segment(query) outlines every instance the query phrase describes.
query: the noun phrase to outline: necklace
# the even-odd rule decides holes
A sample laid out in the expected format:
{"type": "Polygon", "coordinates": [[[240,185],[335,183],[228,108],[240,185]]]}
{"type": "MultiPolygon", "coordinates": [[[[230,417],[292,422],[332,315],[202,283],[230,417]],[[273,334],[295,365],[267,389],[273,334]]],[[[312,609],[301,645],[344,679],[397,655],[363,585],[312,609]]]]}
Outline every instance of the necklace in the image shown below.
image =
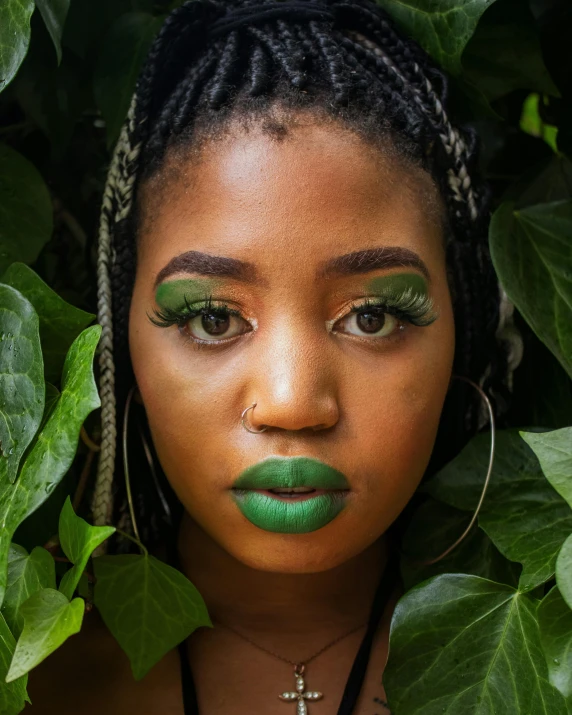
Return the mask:
{"type": "Polygon", "coordinates": [[[312,661],[338,643],[364,627],[368,624],[364,623],[342,634],[331,641],[307,658],[302,662],[293,661],[257,643],[234,628],[228,625],[218,622],[218,624],[230,631],[256,648],[294,667],[295,690],[291,691],[285,691],[278,696],[282,701],[289,702],[296,702],[297,706],[296,715],[307,715],[308,711],[307,702],[320,700],[324,697],[322,692],[314,690],[307,690],[305,682],[305,673],[307,665],[312,661]]]}

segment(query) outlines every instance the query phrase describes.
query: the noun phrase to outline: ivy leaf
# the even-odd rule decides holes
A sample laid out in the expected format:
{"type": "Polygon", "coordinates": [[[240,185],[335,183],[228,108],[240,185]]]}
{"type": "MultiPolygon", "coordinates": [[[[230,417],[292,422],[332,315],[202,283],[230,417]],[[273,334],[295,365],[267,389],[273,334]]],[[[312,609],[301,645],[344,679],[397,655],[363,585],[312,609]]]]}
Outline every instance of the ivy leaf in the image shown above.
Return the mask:
{"type": "Polygon", "coordinates": [[[483,16],[474,34],[468,43],[462,57],[463,75],[479,88],[485,95],[489,101],[493,101],[517,89],[524,89],[559,96],[559,93],[544,64],[540,42],[534,18],[530,9],[519,0],[504,0],[491,6],[483,16]]]}
{"type": "Polygon", "coordinates": [[[513,586],[517,586],[521,569],[518,565],[504,558],[487,535],[479,528],[473,528],[461,543],[448,555],[434,564],[427,565],[423,563],[440,555],[459,538],[468,525],[472,515],[430,498],[415,513],[404,535],[402,549],[405,555],[401,566],[404,583],[406,590],[431,577],[444,573],[459,573],[476,575],[513,586]]]}
{"type": "Polygon", "coordinates": [[[146,555],[136,555],[100,556],[93,561],[96,580],[94,595],[94,602],[107,626],[129,658],[134,677],[139,680],[170,650],[185,639],[198,627],[212,625],[201,595],[193,585],[182,573],[153,557],[146,555]]]}
{"type": "Polygon", "coordinates": [[[567,427],[562,429],[539,433],[520,432],[520,436],[533,450],[541,466],[545,476],[555,489],[568,503],[572,508],[572,427],[567,427]]]}
{"type": "Polygon", "coordinates": [[[61,62],[62,56],[61,40],[65,22],[69,8],[70,0],[35,0],[55,47],[58,66],[61,62]]]}
{"type": "Polygon", "coordinates": [[[2,0],[0,7],[0,93],[9,84],[16,74],[19,67],[27,54],[30,40],[30,19],[34,10],[34,0],[2,0]]]}
{"type": "Polygon", "coordinates": [[[538,617],[541,641],[546,658],[550,682],[567,698],[572,696],[572,611],[563,600],[558,588],[554,587],[541,602],[538,609],[538,617]]]}
{"type": "Polygon", "coordinates": [[[397,604],[391,624],[389,658],[384,674],[384,682],[391,710],[402,715],[441,715],[445,712],[481,715],[564,715],[568,712],[564,698],[550,683],[536,618],[536,601],[506,585],[498,584],[475,576],[445,574],[432,579],[409,592],[397,604]]]}
{"type": "Polygon", "coordinates": [[[495,0],[440,0],[439,4],[432,0],[377,0],[404,32],[414,39],[446,70],[455,76],[461,73],[461,56],[465,47],[475,30],[482,14],[495,0]]]}
{"type": "Polygon", "coordinates": [[[4,715],[18,715],[24,708],[26,702],[30,703],[26,690],[27,682],[27,674],[11,683],[6,683],[5,679],[16,647],[16,642],[2,614],[0,614],[0,712],[4,715]]]}
{"type": "Polygon", "coordinates": [[[19,609],[24,619],[24,627],[16,646],[6,681],[11,682],[27,673],[63,644],[70,636],[80,632],[86,603],[81,598],[77,598],[70,602],[62,593],[53,589],[47,588],[33,594],[19,609]]]}
{"type": "Polygon", "coordinates": [[[68,599],[72,597],[86,566],[87,562],[93,551],[117,530],[113,527],[104,526],[100,527],[91,526],[84,520],[75,514],[69,495],[61,512],[59,523],[59,537],[62,548],[66,556],[74,565],[62,578],[59,589],[68,599]]]}
{"type": "Polygon", "coordinates": [[[164,19],[142,12],[132,12],[120,16],[106,35],[94,74],[94,91],[97,103],[107,124],[107,132],[108,146],[112,146],[118,138],[123,123],[127,114],[140,69],[150,46],[164,19]]]}
{"type": "Polygon", "coordinates": [[[8,559],[8,569],[6,593],[2,607],[2,612],[12,632],[17,637],[23,628],[23,617],[19,612],[20,606],[34,593],[44,588],[56,589],[55,563],[53,558],[49,552],[43,548],[38,546],[29,554],[24,548],[16,544],[11,543],[8,559]]]}
{"type": "Polygon", "coordinates": [[[567,372],[572,378],[572,241],[572,199],[517,209],[512,201],[504,203],[494,214],[490,230],[490,245],[493,262],[505,291],[538,336],[557,357],[567,372]]]}
{"type": "MultiPolygon", "coordinates": [[[[515,430],[497,431],[495,463],[488,490],[479,517],[479,524],[504,556],[523,565],[523,570],[519,582],[521,590],[528,591],[553,577],[558,553],[564,541],[572,531],[572,510],[545,478],[534,453],[515,430]]],[[[462,510],[473,511],[481,493],[489,458],[489,434],[481,434],[474,438],[461,453],[428,483],[426,489],[433,497],[462,510]]]]}
{"type": "Polygon", "coordinates": [[[11,538],[18,525],[45,501],[70,467],[76,452],[80,429],[87,415],[101,404],[93,376],[93,355],[101,334],[101,326],[95,325],[82,332],[71,346],[64,365],[62,383],[62,392],[57,404],[43,429],[37,436],[24,462],[17,480],[12,487],[3,489],[0,493],[0,522],[4,526],[0,531],[0,605],[3,601],[6,585],[7,555],[11,538]]]}
{"type": "Polygon", "coordinates": [[[558,555],[556,566],[556,578],[558,587],[564,599],[570,608],[572,608],[572,533],[564,543],[558,555]]]}
{"type": "MultiPolygon", "coordinates": [[[[44,245],[51,237],[53,226],[52,204],[48,190],[41,176],[34,165],[13,149],[4,144],[0,144],[0,271],[4,271],[14,260],[29,263],[35,261],[44,245]]],[[[0,35],[3,30],[0,19],[0,35]]]]}
{"type": "Polygon", "coordinates": [[[71,345],[80,333],[84,329],[94,320],[95,316],[67,303],[44,282],[33,270],[23,263],[16,262],[9,267],[1,278],[1,282],[17,289],[30,301],[38,313],[39,319],[40,336],[44,361],[44,371],[46,379],[55,382],[59,382],[65,357],[71,345]]]}
{"type": "Polygon", "coordinates": [[[61,393],[59,391],[55,386],[47,382],[45,384],[45,401],[44,410],[40,427],[40,431],[42,430],[56,405],[61,393]]]}
{"type": "Polygon", "coordinates": [[[45,390],[43,376],[43,364],[39,333],[39,324],[38,317],[31,303],[14,288],[0,284],[0,491],[16,480],[18,466],[25,451],[31,442],[41,422],[44,406],[45,390]]]}

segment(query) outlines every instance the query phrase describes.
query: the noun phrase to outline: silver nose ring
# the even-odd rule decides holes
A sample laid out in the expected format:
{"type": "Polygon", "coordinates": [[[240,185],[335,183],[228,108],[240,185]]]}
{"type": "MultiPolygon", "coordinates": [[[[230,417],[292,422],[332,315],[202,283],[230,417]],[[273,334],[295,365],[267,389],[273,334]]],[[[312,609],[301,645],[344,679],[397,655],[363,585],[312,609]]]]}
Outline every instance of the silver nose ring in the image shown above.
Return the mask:
{"type": "Polygon", "coordinates": [[[255,407],[257,403],[253,403],[252,405],[244,409],[241,415],[241,422],[243,426],[247,431],[255,434],[264,432],[269,428],[266,426],[261,429],[255,430],[251,429],[245,422],[245,416],[247,412],[255,407]]]}

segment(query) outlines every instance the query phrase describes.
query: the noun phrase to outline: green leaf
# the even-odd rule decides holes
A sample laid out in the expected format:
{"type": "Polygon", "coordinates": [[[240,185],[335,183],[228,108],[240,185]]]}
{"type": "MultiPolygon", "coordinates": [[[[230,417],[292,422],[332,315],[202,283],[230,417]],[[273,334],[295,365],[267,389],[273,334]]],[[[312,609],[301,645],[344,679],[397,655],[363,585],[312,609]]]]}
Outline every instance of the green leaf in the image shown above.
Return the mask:
{"type": "Polygon", "coordinates": [[[132,12],[119,17],[105,37],[94,75],[94,91],[97,103],[107,124],[107,137],[109,146],[113,145],[119,135],[121,127],[127,114],[140,69],[154,37],[162,24],[162,18],[158,18],[148,13],[132,12]]]}
{"type": "Polygon", "coordinates": [[[545,476],[555,489],[568,503],[572,508],[572,426],[561,429],[538,433],[520,432],[520,436],[533,450],[540,464],[545,476]]]}
{"type": "Polygon", "coordinates": [[[548,668],[550,682],[567,698],[572,696],[572,612],[562,598],[558,588],[554,587],[542,601],[538,609],[538,617],[542,647],[544,651],[548,668]]]}
{"type": "Polygon", "coordinates": [[[572,199],[518,209],[513,202],[504,203],[494,214],[490,230],[490,244],[494,266],[504,288],[510,298],[538,336],[556,356],[572,378],[572,240],[572,199]]]}
{"type": "Polygon", "coordinates": [[[42,16],[55,47],[56,51],[58,65],[60,64],[62,56],[61,40],[65,22],[69,8],[70,0],[36,0],[36,4],[42,16]]]}
{"type": "Polygon", "coordinates": [[[446,70],[455,76],[461,73],[461,56],[467,43],[472,36],[483,13],[495,0],[441,0],[437,2],[433,0],[376,0],[388,12],[404,32],[414,39],[446,70]]]}
{"type": "Polygon", "coordinates": [[[71,305],[65,301],[46,284],[32,269],[22,263],[14,263],[6,271],[2,277],[1,282],[10,285],[18,290],[32,303],[38,314],[43,357],[45,378],[50,381],[59,382],[65,357],[72,343],[82,331],[94,320],[95,316],[71,305]]]}
{"type": "Polygon", "coordinates": [[[5,270],[13,261],[28,263],[35,261],[44,245],[51,237],[53,226],[52,202],[47,188],[41,176],[34,165],[13,149],[4,144],[0,144],[0,272],[5,270]]]}
{"type": "Polygon", "coordinates": [[[482,91],[489,101],[493,101],[518,89],[524,89],[559,96],[559,92],[545,67],[535,21],[530,9],[520,0],[503,0],[492,5],[484,14],[474,34],[468,43],[462,57],[464,76],[473,83],[482,91]]]}
{"type": "Polygon", "coordinates": [[[93,551],[117,530],[113,527],[104,526],[100,527],[91,526],[84,520],[76,515],[73,509],[70,498],[68,496],[61,513],[59,523],[59,537],[62,548],[66,556],[75,565],[62,578],[59,589],[68,599],[72,597],[86,566],[87,562],[93,551]]]}
{"type": "Polygon", "coordinates": [[[20,608],[25,624],[17,644],[6,680],[11,682],[27,673],[63,644],[69,637],[79,632],[81,628],[85,607],[85,603],[82,598],[77,598],[70,602],[62,593],[53,589],[47,588],[33,594],[20,608]]]}
{"type": "Polygon", "coordinates": [[[45,401],[44,410],[40,427],[40,431],[42,430],[56,405],[61,393],[59,391],[55,386],[47,382],[45,384],[45,401]]]}
{"type": "Polygon", "coordinates": [[[562,596],[570,608],[572,608],[572,533],[564,543],[557,558],[556,567],[556,578],[559,589],[562,596]]]}
{"type": "Polygon", "coordinates": [[[23,617],[19,612],[20,606],[34,593],[44,588],[56,589],[55,562],[50,553],[43,548],[38,546],[29,554],[23,547],[13,543],[10,547],[8,559],[8,569],[6,593],[2,607],[2,612],[12,632],[17,637],[23,628],[23,617]]]}
{"type": "Polygon", "coordinates": [[[94,595],[94,602],[107,626],[129,658],[134,677],[139,680],[170,650],[185,639],[199,626],[212,626],[203,599],[191,582],[179,571],[151,556],[120,555],[98,557],[93,560],[96,581],[94,595]]]}
{"type": "Polygon", "coordinates": [[[28,697],[26,689],[27,683],[27,675],[22,676],[21,678],[10,683],[6,683],[5,680],[14,652],[16,646],[16,642],[2,614],[0,614],[0,712],[3,715],[16,715],[24,709],[26,702],[31,702],[28,697]]]}
{"type": "Polygon", "coordinates": [[[2,0],[0,7],[0,93],[9,84],[16,74],[19,67],[27,53],[30,40],[30,19],[34,9],[34,0],[2,0]]]}
{"type": "Polygon", "coordinates": [[[14,288],[0,284],[0,490],[4,489],[6,485],[14,482],[21,458],[34,437],[41,422],[44,406],[45,389],[43,378],[43,364],[39,333],[38,317],[31,303],[14,288]]]}
{"type": "Polygon", "coordinates": [[[389,658],[384,674],[384,683],[391,710],[402,715],[433,715],[469,713],[477,715],[566,715],[567,710],[564,698],[548,681],[548,671],[540,643],[535,601],[510,587],[469,575],[441,575],[415,588],[404,596],[397,605],[391,624],[389,658]]]}
{"type": "Polygon", "coordinates": [[[430,498],[415,513],[403,538],[402,549],[404,554],[401,567],[406,590],[426,579],[442,573],[459,573],[476,575],[513,586],[517,586],[521,568],[504,558],[481,528],[473,528],[458,546],[448,555],[434,564],[428,565],[424,563],[439,556],[459,538],[468,525],[472,515],[430,498]]]}
{"type": "Polygon", "coordinates": [[[0,605],[3,600],[6,584],[6,569],[9,544],[13,534],[18,525],[45,501],[70,467],[76,452],[80,429],[87,415],[101,405],[93,375],[93,355],[101,333],[101,326],[95,325],[82,332],[72,345],[64,364],[61,395],[46,425],[38,435],[25,460],[17,480],[12,487],[3,489],[0,495],[0,522],[4,527],[0,532],[0,605]]]}
{"type": "MultiPolygon", "coordinates": [[[[520,583],[521,590],[530,590],[551,578],[554,574],[557,555],[564,541],[572,531],[572,510],[545,478],[534,453],[515,430],[497,431],[497,442],[494,467],[488,491],[479,516],[479,524],[504,556],[523,565],[520,583]]],[[[433,497],[462,510],[473,511],[481,493],[488,464],[490,435],[482,433],[472,440],[459,455],[428,483],[426,489],[433,497]]]]}

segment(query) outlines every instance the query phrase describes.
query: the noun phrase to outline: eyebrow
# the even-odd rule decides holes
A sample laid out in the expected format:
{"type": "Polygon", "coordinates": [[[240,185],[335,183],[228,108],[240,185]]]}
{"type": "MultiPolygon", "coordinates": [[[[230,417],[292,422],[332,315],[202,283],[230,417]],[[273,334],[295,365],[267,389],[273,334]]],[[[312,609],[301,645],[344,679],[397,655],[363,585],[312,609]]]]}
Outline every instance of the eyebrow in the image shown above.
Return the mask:
{"type": "Polygon", "coordinates": [[[319,276],[324,278],[364,273],[379,269],[385,269],[399,267],[406,267],[417,268],[428,280],[430,277],[428,268],[417,253],[409,249],[401,247],[379,247],[371,249],[366,249],[346,254],[327,261],[320,266],[319,276]]]}
{"type": "MultiPolygon", "coordinates": [[[[346,254],[326,261],[318,268],[318,277],[326,278],[365,273],[375,270],[399,267],[410,267],[418,269],[425,277],[429,279],[429,272],[426,265],[415,251],[400,247],[379,247],[371,249],[366,249],[346,254]]],[[[172,258],[158,273],[155,280],[155,288],[172,274],[185,273],[231,278],[246,282],[253,282],[257,280],[256,267],[251,263],[228,257],[217,256],[197,251],[189,251],[172,258]]]]}

